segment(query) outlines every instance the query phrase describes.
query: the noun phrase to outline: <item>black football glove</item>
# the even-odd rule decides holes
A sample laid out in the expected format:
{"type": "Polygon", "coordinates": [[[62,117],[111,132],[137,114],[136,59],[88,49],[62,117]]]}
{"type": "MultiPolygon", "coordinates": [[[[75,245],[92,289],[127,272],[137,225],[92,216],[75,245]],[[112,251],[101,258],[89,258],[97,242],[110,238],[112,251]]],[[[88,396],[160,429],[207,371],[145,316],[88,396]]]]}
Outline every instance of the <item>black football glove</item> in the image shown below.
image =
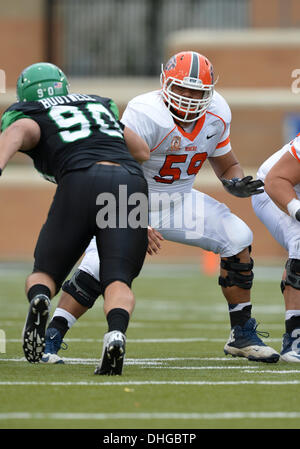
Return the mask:
{"type": "Polygon", "coordinates": [[[233,178],[229,180],[225,179],[221,179],[223,185],[228,192],[235,196],[240,197],[251,197],[249,196],[260,194],[264,192],[264,189],[259,187],[263,187],[264,185],[263,181],[259,180],[251,180],[254,178],[251,176],[247,176],[241,179],[239,178],[233,178]]]}

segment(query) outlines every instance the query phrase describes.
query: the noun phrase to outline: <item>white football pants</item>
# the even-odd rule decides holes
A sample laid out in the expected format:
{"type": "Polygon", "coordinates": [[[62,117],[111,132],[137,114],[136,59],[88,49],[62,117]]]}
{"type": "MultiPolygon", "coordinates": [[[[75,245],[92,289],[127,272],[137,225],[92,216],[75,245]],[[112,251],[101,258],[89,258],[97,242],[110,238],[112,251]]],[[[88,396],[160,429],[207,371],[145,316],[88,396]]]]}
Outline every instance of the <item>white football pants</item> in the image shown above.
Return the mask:
{"type": "MultiPolygon", "coordinates": [[[[226,205],[201,192],[194,190],[186,194],[180,193],[173,193],[171,196],[153,192],[149,196],[149,205],[150,209],[149,224],[154,228],[161,233],[165,240],[176,242],[199,247],[205,250],[214,252],[222,257],[229,257],[238,254],[244,249],[251,245],[253,237],[252,232],[249,228],[242,220],[232,213],[226,205]]],[[[99,279],[99,259],[95,239],[93,239],[87,249],[84,257],[79,267],[82,270],[99,279]]]]}
{"type": "Polygon", "coordinates": [[[289,258],[300,259],[300,223],[279,209],[266,193],[266,192],[252,197],[252,203],[254,211],[257,216],[267,228],[276,241],[284,248],[288,251],[289,258]]]}

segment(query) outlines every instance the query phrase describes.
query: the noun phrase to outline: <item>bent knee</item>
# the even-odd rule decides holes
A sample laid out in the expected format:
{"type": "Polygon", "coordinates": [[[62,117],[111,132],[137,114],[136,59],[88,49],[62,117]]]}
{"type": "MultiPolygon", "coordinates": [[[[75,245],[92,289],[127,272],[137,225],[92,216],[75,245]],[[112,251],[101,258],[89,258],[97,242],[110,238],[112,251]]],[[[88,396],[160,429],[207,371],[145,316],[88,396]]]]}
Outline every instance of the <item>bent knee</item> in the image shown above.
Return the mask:
{"type": "Polygon", "coordinates": [[[228,257],[239,254],[241,252],[246,248],[247,248],[252,244],[253,240],[253,234],[250,228],[241,220],[237,216],[236,218],[230,231],[231,232],[227,232],[228,237],[228,241],[226,246],[220,255],[223,257],[228,257]]]}

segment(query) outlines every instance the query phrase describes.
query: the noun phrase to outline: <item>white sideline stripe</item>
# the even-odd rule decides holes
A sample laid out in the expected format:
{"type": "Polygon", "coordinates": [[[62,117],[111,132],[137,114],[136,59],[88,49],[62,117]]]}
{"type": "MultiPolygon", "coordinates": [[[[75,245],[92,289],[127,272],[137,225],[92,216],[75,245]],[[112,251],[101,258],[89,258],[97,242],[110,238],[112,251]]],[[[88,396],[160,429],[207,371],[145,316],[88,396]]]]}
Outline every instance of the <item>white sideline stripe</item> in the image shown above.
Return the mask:
{"type": "MultiPolygon", "coordinates": [[[[125,363],[132,364],[142,364],[151,363],[155,364],[157,363],[162,364],[166,362],[173,361],[183,361],[187,360],[196,361],[214,361],[237,362],[248,362],[248,360],[243,358],[213,357],[175,357],[173,358],[153,358],[137,359],[129,358],[125,360],[125,363]]],[[[76,364],[85,363],[98,363],[99,358],[77,358],[61,357],[68,363],[72,363],[76,364]]],[[[27,362],[26,357],[16,358],[1,358],[0,356],[0,361],[13,362],[27,362]]]]}
{"type": "MultiPolygon", "coordinates": [[[[200,337],[198,338],[168,338],[156,339],[150,338],[152,339],[127,339],[126,341],[129,343],[174,343],[207,342],[221,342],[225,343],[228,337],[220,338],[204,338],[200,337]]],[[[79,342],[90,343],[97,342],[99,343],[103,341],[102,339],[88,338],[67,338],[63,340],[67,343],[72,342],[79,342]]],[[[282,338],[269,338],[265,341],[270,342],[282,342],[282,338]]],[[[22,339],[6,339],[6,342],[15,343],[22,342],[22,339]]]]}
{"type": "MultiPolygon", "coordinates": [[[[256,366],[250,367],[252,366],[206,366],[202,367],[182,366],[166,366],[167,359],[160,361],[137,360],[129,359],[127,360],[125,359],[124,365],[142,365],[142,367],[146,368],[155,366],[155,368],[160,369],[196,370],[211,370],[215,369],[217,370],[236,369],[247,370],[246,372],[251,372],[256,369],[256,366]],[[165,365],[163,366],[157,366],[158,365],[165,365]]],[[[99,359],[85,359],[67,358],[63,357],[63,360],[68,364],[76,364],[93,365],[98,363],[99,359]]],[[[23,358],[13,359],[0,359],[0,361],[15,362],[27,362],[24,356],[23,358]]],[[[300,373],[300,370],[294,372],[300,373]]],[[[291,371],[284,371],[287,372],[293,372],[291,371]]],[[[254,371],[257,372],[262,372],[260,371],[254,371]]],[[[186,360],[185,358],[181,360],[186,360]]]]}
{"type": "MultiPolygon", "coordinates": [[[[181,366],[183,367],[177,366],[155,366],[155,369],[174,370],[214,370],[212,369],[218,370],[235,369],[239,369],[243,371],[245,373],[252,373],[250,374],[257,373],[259,374],[263,373],[280,374],[300,373],[300,369],[298,370],[258,370],[257,371],[256,366],[251,367],[239,366],[226,367],[222,366],[209,366],[201,367],[181,366]]],[[[144,368],[148,368],[146,365],[144,368]]]]}
{"type": "MultiPolygon", "coordinates": [[[[153,361],[173,361],[190,360],[217,361],[238,362],[248,362],[248,360],[244,358],[239,358],[241,359],[236,358],[220,357],[174,357],[172,358],[142,358],[140,359],[128,358],[127,361],[133,361],[131,362],[138,361],[136,362],[153,361]]],[[[66,360],[77,361],[93,361],[97,362],[100,358],[65,358],[66,360]]],[[[4,359],[0,357],[0,360],[13,361],[26,361],[25,357],[18,358],[4,359]]]]}
{"type": "MultiPolygon", "coordinates": [[[[223,329],[228,332],[228,323],[221,323],[217,324],[207,323],[191,323],[177,324],[176,322],[176,328],[181,329],[199,329],[218,330],[223,329]]],[[[156,323],[130,322],[130,328],[151,328],[157,328],[161,329],[161,323],[158,322],[156,323]]],[[[107,325],[105,323],[93,322],[83,322],[77,321],[76,327],[81,329],[86,328],[96,327],[98,330],[102,323],[103,328],[107,325]]],[[[13,326],[14,327],[20,323],[24,324],[24,318],[13,321],[1,321],[0,326],[1,328],[13,326]]],[[[281,330],[282,328],[282,324],[270,324],[269,322],[267,326],[268,330],[272,329],[281,330]]],[[[174,325],[171,320],[170,322],[164,324],[164,329],[169,328],[173,328],[174,325]]]]}
{"type": "MultiPolygon", "coordinates": [[[[99,358],[97,359],[86,359],[72,358],[62,357],[62,359],[67,363],[65,364],[91,365],[95,365],[99,363],[99,358]]],[[[159,361],[135,360],[132,360],[128,359],[129,360],[125,360],[124,364],[127,365],[144,365],[144,366],[148,365],[152,366],[157,365],[161,365],[165,362],[159,361]]],[[[0,363],[1,361],[12,362],[27,362],[26,357],[21,357],[23,358],[0,358],[0,363]]]]}
{"type": "Polygon", "coordinates": [[[235,412],[213,413],[140,413],[41,413],[19,412],[11,412],[9,413],[0,413],[0,420],[22,419],[25,420],[31,419],[54,420],[107,420],[118,419],[151,420],[155,419],[182,420],[192,420],[241,419],[300,419],[300,412],[235,412]]]}
{"type": "MultiPolygon", "coordinates": [[[[211,358],[194,358],[177,358],[155,359],[125,359],[124,365],[143,365],[145,369],[149,366],[154,366],[157,369],[189,370],[231,370],[238,369],[243,370],[244,373],[259,374],[263,373],[278,374],[288,374],[295,373],[299,374],[300,370],[293,369],[289,370],[257,370],[257,366],[206,366],[202,367],[184,366],[157,366],[162,365],[169,361],[182,361],[186,360],[203,361],[218,361],[245,362],[249,361],[245,359],[211,358]]],[[[63,357],[63,360],[68,364],[74,364],[93,365],[98,363],[99,359],[87,358],[69,358],[63,357]]],[[[0,358],[0,361],[11,362],[27,362],[24,356],[21,358],[0,358]]]]}
{"type": "Polygon", "coordinates": [[[273,370],[275,371],[269,370],[258,370],[260,371],[254,370],[248,371],[248,366],[246,370],[245,368],[243,371],[245,373],[259,373],[259,374],[263,373],[280,374],[286,374],[295,373],[299,374],[300,372],[300,370],[277,370],[279,371],[273,370]]]}
{"type": "Polygon", "coordinates": [[[37,381],[39,382],[31,381],[0,381],[0,385],[7,386],[79,386],[95,386],[99,387],[112,386],[123,386],[134,385],[138,386],[147,385],[186,385],[203,386],[232,385],[236,386],[241,385],[300,385],[300,380],[282,381],[210,381],[163,381],[132,381],[100,382],[89,381],[67,382],[57,382],[53,381],[45,382],[37,381]]]}
{"type": "MultiPolygon", "coordinates": [[[[201,264],[196,260],[195,263],[188,263],[184,264],[176,263],[145,263],[142,269],[140,276],[142,278],[172,278],[193,277],[201,274],[201,264]]],[[[254,271],[256,281],[263,281],[278,282],[278,279],[281,279],[283,268],[276,266],[255,266],[254,271]]],[[[32,268],[31,264],[9,264],[0,262],[0,277],[8,278],[8,276],[26,276],[32,268]]],[[[32,178],[33,172],[32,172],[29,179],[26,183],[26,186],[32,178]]],[[[42,181],[42,185],[47,186],[47,184],[42,181]]],[[[201,178],[203,178],[203,174],[201,174],[201,178]]],[[[38,180],[40,178],[37,174],[38,180]]]]}
{"type": "MultiPolygon", "coordinates": [[[[157,366],[156,369],[164,369],[164,370],[168,369],[177,370],[213,370],[213,369],[217,370],[236,369],[240,369],[244,371],[247,367],[248,372],[254,372],[251,370],[256,369],[256,366],[250,367],[251,366],[244,367],[246,366],[225,366],[227,367],[221,366],[205,366],[201,367],[189,366],[157,366]]],[[[277,373],[277,371],[271,371],[272,373],[275,372],[277,373]]],[[[255,371],[260,373],[262,371],[255,371]]],[[[300,372],[300,370],[298,371],[295,372],[300,372]]]]}

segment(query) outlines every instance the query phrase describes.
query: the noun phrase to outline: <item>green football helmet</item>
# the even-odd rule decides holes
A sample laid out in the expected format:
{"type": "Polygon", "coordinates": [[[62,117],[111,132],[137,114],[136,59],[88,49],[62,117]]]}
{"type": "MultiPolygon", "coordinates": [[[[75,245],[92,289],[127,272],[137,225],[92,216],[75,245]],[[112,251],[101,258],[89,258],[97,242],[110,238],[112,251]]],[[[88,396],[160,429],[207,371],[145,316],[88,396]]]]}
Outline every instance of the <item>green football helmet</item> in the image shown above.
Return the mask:
{"type": "Polygon", "coordinates": [[[55,65],[50,63],[40,62],[31,65],[24,69],[17,80],[17,95],[18,101],[35,101],[54,96],[65,95],[69,93],[69,84],[67,78],[60,68],[55,65]]]}

